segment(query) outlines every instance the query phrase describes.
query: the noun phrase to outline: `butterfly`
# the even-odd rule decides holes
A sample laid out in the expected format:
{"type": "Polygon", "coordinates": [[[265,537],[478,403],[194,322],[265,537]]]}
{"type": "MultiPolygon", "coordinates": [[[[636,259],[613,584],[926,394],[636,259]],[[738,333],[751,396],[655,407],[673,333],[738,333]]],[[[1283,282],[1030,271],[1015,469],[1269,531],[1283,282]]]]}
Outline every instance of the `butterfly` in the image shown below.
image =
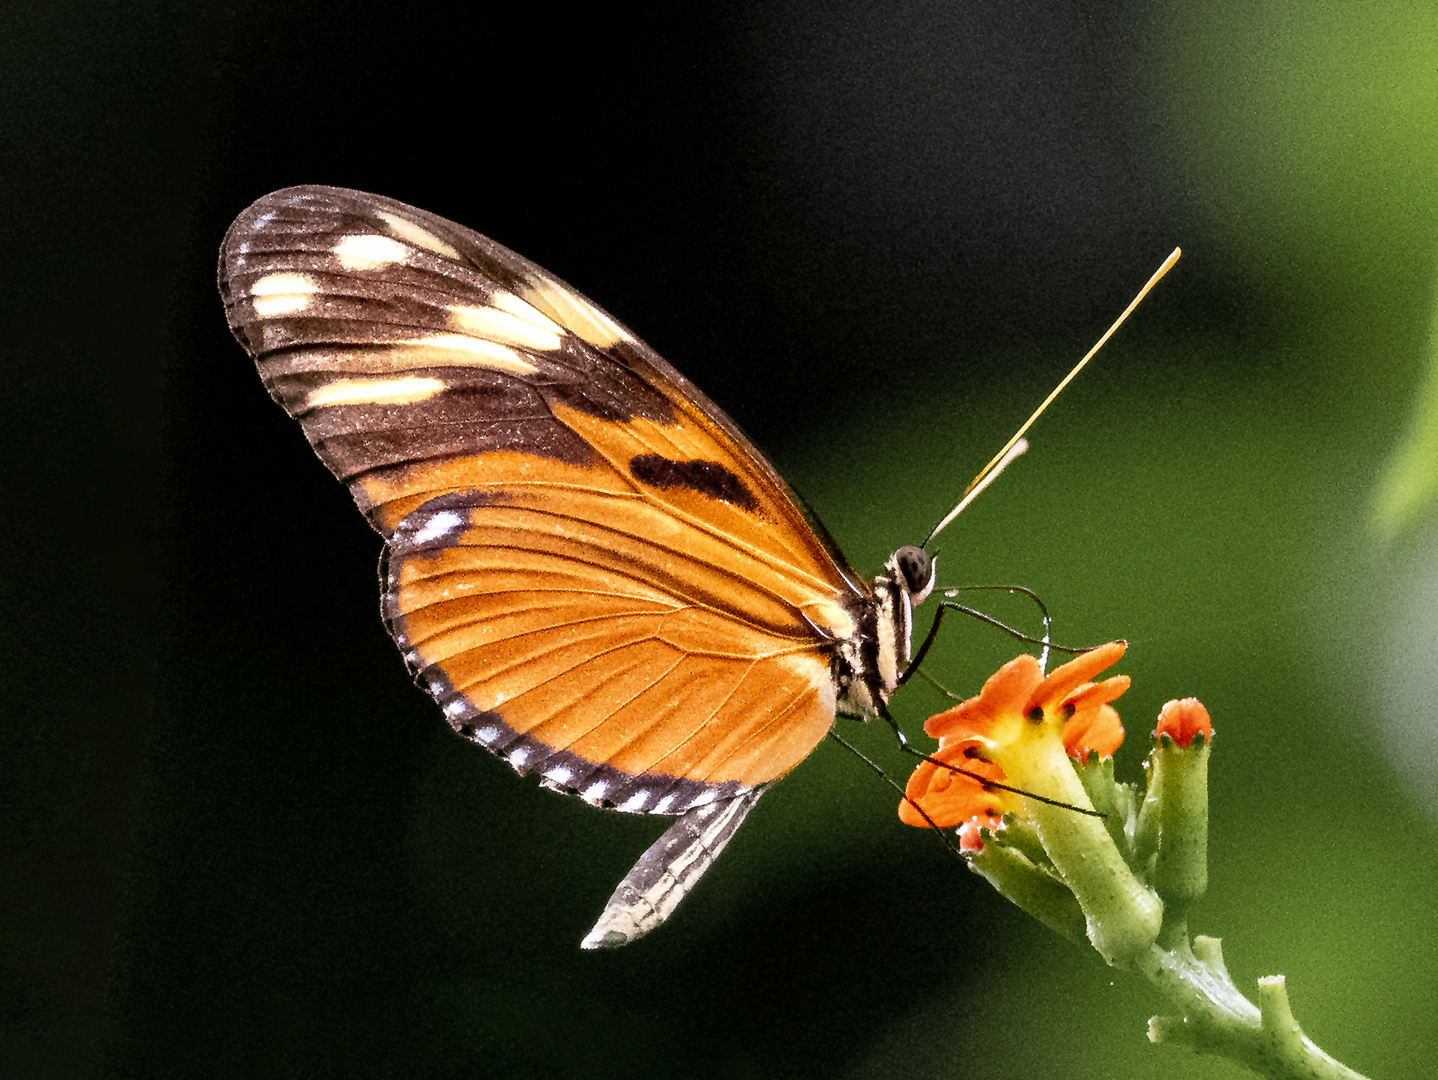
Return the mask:
{"type": "Polygon", "coordinates": [[[350,190],[306,185],[268,194],[239,215],[223,241],[217,278],[231,330],[257,364],[262,380],[384,540],[383,617],[408,666],[458,733],[550,788],[614,810],[678,817],[620,884],[583,946],[621,945],[659,926],[718,855],[765,790],[803,760],[829,732],[837,714],[864,720],[880,714],[909,665],[914,609],[934,588],[935,559],[918,546],[899,547],[874,578],[857,576],[772,467],[719,408],[619,322],[555,277],[483,235],[395,200],[350,190]]]}

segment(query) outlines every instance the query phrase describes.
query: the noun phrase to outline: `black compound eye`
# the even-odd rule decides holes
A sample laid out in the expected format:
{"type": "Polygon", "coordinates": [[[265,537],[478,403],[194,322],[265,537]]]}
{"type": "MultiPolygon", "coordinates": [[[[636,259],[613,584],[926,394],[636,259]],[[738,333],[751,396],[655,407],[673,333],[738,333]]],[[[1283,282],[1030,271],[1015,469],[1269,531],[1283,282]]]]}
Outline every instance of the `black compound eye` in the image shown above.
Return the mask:
{"type": "Polygon", "coordinates": [[[910,593],[920,599],[927,595],[933,583],[934,566],[932,557],[919,547],[905,546],[895,552],[896,565],[910,593]]]}

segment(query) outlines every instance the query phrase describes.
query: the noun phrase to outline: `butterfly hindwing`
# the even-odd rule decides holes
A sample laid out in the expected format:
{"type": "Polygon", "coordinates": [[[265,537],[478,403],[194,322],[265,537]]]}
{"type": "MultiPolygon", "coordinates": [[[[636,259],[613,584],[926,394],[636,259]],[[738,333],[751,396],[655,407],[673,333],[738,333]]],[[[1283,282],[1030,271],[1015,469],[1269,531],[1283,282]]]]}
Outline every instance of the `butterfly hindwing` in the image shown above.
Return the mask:
{"type": "Polygon", "coordinates": [[[612,894],[601,917],[582,942],[584,948],[612,947],[633,941],[661,924],[720,854],[764,791],[759,789],[730,799],[709,803],[687,811],[646,851],[612,894]]]}
{"type": "Polygon", "coordinates": [[[324,463],[344,482],[387,544],[385,615],[400,648],[458,731],[557,787],[624,810],[677,814],[715,800],[731,800],[788,772],[823,738],[835,713],[834,649],[853,637],[868,589],[814,533],[783,483],[722,412],[619,323],[546,272],[483,236],[398,202],[342,189],[307,187],[276,192],[253,205],[232,226],[221,255],[220,282],[233,330],[255,359],[270,394],[296,418],[324,463]]]}

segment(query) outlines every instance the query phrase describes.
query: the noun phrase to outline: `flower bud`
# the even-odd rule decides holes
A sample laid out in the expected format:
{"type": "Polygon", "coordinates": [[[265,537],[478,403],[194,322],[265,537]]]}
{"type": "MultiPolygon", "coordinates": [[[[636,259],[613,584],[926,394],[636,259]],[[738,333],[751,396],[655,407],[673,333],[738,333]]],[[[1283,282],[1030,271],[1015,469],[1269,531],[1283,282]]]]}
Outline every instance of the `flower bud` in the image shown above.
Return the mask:
{"type": "Polygon", "coordinates": [[[1206,709],[1194,698],[1168,702],[1162,709],[1155,734],[1155,744],[1145,765],[1149,777],[1147,791],[1139,815],[1135,841],[1136,861],[1160,896],[1180,914],[1204,893],[1207,883],[1207,832],[1208,816],[1207,771],[1213,728],[1206,709]]]}

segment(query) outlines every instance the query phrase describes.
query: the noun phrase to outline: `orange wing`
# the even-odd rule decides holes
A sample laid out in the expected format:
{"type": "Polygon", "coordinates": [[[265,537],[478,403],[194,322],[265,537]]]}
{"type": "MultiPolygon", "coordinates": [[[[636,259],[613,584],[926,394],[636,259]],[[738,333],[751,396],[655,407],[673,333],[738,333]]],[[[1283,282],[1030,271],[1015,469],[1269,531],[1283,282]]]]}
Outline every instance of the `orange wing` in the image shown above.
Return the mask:
{"type": "Polygon", "coordinates": [[[388,542],[386,617],[398,645],[458,731],[553,787],[623,810],[674,814],[782,777],[820,742],[835,717],[835,649],[854,638],[868,588],[816,534],[781,480],[723,413],[629,331],[555,278],[487,238],[401,203],[339,188],[303,187],[276,192],[253,205],[233,224],[221,252],[220,283],[233,331],[257,361],[263,380],[388,542]]]}

